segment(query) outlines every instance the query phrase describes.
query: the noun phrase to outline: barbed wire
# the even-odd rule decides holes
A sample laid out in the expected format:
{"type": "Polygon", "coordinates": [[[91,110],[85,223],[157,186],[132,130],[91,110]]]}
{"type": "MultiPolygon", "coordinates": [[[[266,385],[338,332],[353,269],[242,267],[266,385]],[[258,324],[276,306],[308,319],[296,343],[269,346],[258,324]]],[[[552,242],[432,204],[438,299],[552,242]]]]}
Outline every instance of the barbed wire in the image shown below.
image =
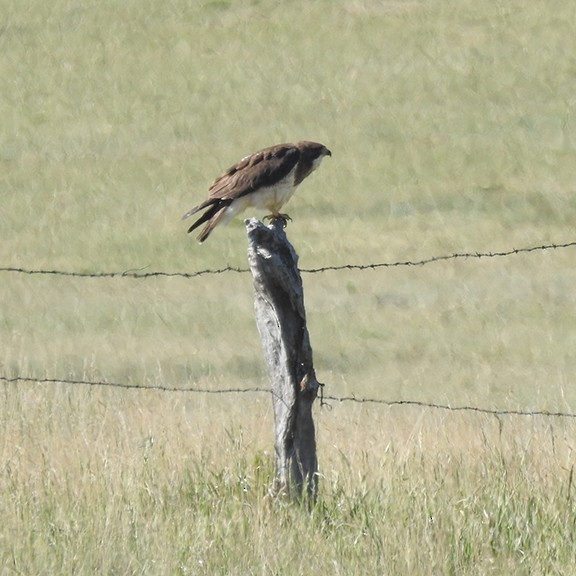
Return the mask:
{"type": "Polygon", "coordinates": [[[314,273],[347,269],[350,270],[364,270],[393,267],[417,267],[448,260],[465,259],[498,258],[540,251],[560,249],[572,247],[576,247],[576,241],[559,244],[549,244],[519,248],[493,252],[470,252],[454,253],[447,255],[435,256],[416,261],[408,260],[404,261],[388,262],[369,264],[350,264],[331,266],[300,270],[301,272],[314,273]]]}
{"type": "MultiPolygon", "coordinates": [[[[530,416],[568,418],[576,418],[576,413],[557,411],[539,410],[495,409],[466,405],[454,406],[450,405],[416,400],[390,400],[352,396],[341,396],[323,395],[321,405],[326,405],[326,401],[345,403],[373,404],[388,406],[406,406],[427,408],[455,412],[469,412],[500,416],[530,416]]],[[[19,382],[43,384],[58,384],[81,385],[95,387],[108,387],[131,390],[210,394],[244,394],[261,393],[272,394],[271,389],[260,387],[215,389],[209,388],[187,388],[157,384],[143,385],[96,380],[53,378],[41,378],[17,376],[9,377],[0,375],[0,381],[7,383],[15,383],[19,382]]]]}
{"type": "Polygon", "coordinates": [[[114,382],[103,380],[96,380],[53,378],[40,378],[16,376],[12,377],[0,376],[0,381],[7,383],[25,382],[29,383],[48,384],[54,384],[58,383],[76,385],[81,385],[95,387],[106,387],[126,389],[151,390],[165,392],[184,392],[212,394],[251,393],[260,393],[269,392],[268,389],[256,387],[248,388],[229,388],[225,389],[199,388],[186,388],[157,384],[144,385],[114,382]]]}
{"type": "Polygon", "coordinates": [[[244,273],[248,272],[249,268],[243,268],[228,266],[218,269],[206,269],[193,272],[167,272],[163,271],[143,272],[137,271],[145,269],[130,270],[119,272],[81,272],[57,270],[39,269],[30,269],[15,267],[0,267],[0,272],[27,274],[28,275],[50,275],[74,277],[87,278],[130,278],[143,279],[155,277],[181,277],[187,279],[205,275],[215,275],[229,272],[244,273]]]}
{"type": "MultiPolygon", "coordinates": [[[[419,260],[409,260],[361,264],[347,264],[299,269],[303,273],[321,273],[329,271],[354,270],[373,270],[381,268],[408,267],[417,267],[444,261],[462,259],[478,259],[499,258],[542,251],[562,249],[576,247],[576,240],[565,243],[555,243],[497,251],[481,252],[462,252],[429,257],[419,260]]],[[[205,269],[192,272],[172,272],[160,271],[142,272],[147,267],[123,271],[99,272],[80,272],[51,269],[32,269],[20,267],[0,267],[0,272],[33,275],[53,275],[86,278],[123,278],[144,279],[156,277],[178,277],[189,279],[206,275],[216,275],[230,272],[237,273],[244,273],[249,272],[248,268],[227,266],[217,269],[205,269]]]]}
{"type": "Polygon", "coordinates": [[[415,400],[385,400],[370,398],[359,398],[354,396],[342,397],[329,396],[325,395],[323,399],[341,402],[348,402],[376,404],[383,404],[389,406],[410,406],[430,408],[455,412],[460,411],[466,411],[501,416],[536,416],[553,417],[576,418],[576,413],[556,411],[540,410],[498,409],[494,409],[465,405],[459,406],[455,406],[415,400]]]}

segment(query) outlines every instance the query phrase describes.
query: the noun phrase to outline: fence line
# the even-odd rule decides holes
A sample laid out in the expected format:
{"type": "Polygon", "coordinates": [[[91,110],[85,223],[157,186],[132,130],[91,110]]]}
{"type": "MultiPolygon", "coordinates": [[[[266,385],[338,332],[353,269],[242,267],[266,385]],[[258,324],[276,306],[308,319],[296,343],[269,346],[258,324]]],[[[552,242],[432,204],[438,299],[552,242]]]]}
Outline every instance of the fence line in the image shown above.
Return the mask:
{"type": "MultiPolygon", "coordinates": [[[[321,406],[329,405],[327,401],[342,403],[350,402],[364,404],[372,404],[388,406],[406,406],[419,407],[456,412],[469,412],[500,416],[531,416],[569,418],[576,418],[576,413],[557,411],[540,410],[498,409],[493,409],[467,405],[457,406],[414,400],[390,400],[352,396],[334,396],[321,394],[321,406]]],[[[143,386],[135,384],[77,379],[39,378],[16,376],[12,377],[0,376],[0,381],[7,383],[25,382],[29,383],[48,384],[60,383],[74,385],[81,385],[97,387],[110,387],[124,389],[145,391],[150,390],[165,392],[194,393],[213,394],[272,393],[271,389],[260,387],[216,389],[202,388],[186,388],[163,385],[155,385],[143,386]]]]}
{"type": "MultiPolygon", "coordinates": [[[[303,273],[320,273],[330,271],[353,270],[373,270],[381,268],[408,267],[416,267],[448,260],[465,259],[499,258],[542,251],[562,249],[576,247],[576,240],[565,243],[555,243],[491,252],[465,252],[434,256],[419,260],[411,260],[362,264],[346,264],[304,269],[299,270],[303,273]]],[[[143,272],[146,267],[138,269],[133,269],[120,272],[82,272],[41,269],[30,269],[18,267],[0,267],[0,272],[33,275],[52,275],[87,278],[128,278],[145,279],[155,277],[178,277],[189,279],[206,275],[216,275],[230,272],[239,273],[246,273],[250,269],[230,266],[217,269],[207,269],[191,272],[167,272],[163,271],[143,272]]]]}
{"type": "MultiPolygon", "coordinates": [[[[468,252],[437,256],[415,261],[403,261],[361,264],[348,264],[307,269],[301,269],[301,273],[319,273],[328,271],[351,270],[372,270],[380,268],[420,266],[442,261],[459,259],[508,257],[519,254],[576,247],[576,241],[559,244],[555,243],[493,252],[468,252]]],[[[392,406],[413,406],[450,411],[464,411],[501,416],[531,416],[576,418],[576,413],[541,410],[492,409],[473,406],[456,406],[413,400],[389,400],[351,396],[340,397],[327,395],[321,395],[321,405],[326,405],[326,401],[342,403],[348,402],[392,406]]],[[[208,269],[191,272],[142,272],[145,268],[128,270],[121,272],[81,272],[39,269],[29,269],[14,267],[0,267],[0,272],[34,275],[53,275],[88,278],[131,278],[144,279],[154,277],[180,277],[188,279],[200,276],[221,274],[229,272],[246,273],[249,269],[227,266],[219,269],[208,269]]],[[[7,383],[23,382],[45,384],[58,383],[99,387],[110,387],[137,390],[153,390],[167,392],[218,394],[257,393],[272,393],[269,389],[261,387],[216,389],[202,388],[186,388],[164,385],[143,386],[135,384],[100,381],[48,378],[43,379],[19,376],[12,377],[0,376],[0,381],[7,383]]]]}

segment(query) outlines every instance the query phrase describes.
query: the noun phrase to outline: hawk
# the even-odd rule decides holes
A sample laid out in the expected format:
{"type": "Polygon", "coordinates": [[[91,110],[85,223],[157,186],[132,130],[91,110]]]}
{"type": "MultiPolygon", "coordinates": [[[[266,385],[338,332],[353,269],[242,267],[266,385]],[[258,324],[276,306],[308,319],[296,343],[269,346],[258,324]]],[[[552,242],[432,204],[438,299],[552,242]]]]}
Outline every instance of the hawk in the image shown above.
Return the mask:
{"type": "Polygon", "coordinates": [[[209,189],[208,199],[185,214],[183,220],[205,209],[203,215],[190,226],[189,233],[206,222],[198,237],[200,243],[204,242],[217,225],[227,222],[249,207],[264,208],[270,211],[269,219],[289,220],[289,215],[280,213],[280,209],[290,199],[298,185],[317,168],[325,156],[331,156],[331,152],[323,144],[307,141],[301,141],[296,143],[285,143],[266,148],[244,158],[227,170],[223,175],[216,179],[209,189]]]}

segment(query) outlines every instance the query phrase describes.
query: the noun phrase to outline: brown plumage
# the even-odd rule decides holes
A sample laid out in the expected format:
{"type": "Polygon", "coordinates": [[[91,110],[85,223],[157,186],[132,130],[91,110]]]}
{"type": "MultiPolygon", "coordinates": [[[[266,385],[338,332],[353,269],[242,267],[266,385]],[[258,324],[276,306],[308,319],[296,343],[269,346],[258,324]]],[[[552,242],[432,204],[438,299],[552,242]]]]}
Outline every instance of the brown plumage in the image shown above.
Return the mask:
{"type": "Polygon", "coordinates": [[[198,212],[205,210],[202,216],[189,227],[188,233],[206,223],[197,239],[201,242],[205,241],[217,224],[225,223],[248,207],[264,208],[270,211],[270,218],[280,218],[286,220],[288,216],[280,213],[280,209],[290,198],[299,184],[313,171],[317,168],[324,156],[331,156],[331,152],[322,144],[306,141],[282,144],[266,148],[246,157],[228,169],[223,175],[216,179],[210,188],[208,199],[185,214],[184,219],[198,212]]]}

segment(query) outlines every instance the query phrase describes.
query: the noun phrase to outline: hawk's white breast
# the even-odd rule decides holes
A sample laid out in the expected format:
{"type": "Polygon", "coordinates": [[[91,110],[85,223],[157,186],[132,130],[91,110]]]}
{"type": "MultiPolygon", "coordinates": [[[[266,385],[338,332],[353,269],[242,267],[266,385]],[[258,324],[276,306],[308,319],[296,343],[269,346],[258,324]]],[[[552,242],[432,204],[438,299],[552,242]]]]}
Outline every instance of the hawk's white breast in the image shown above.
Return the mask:
{"type": "Polygon", "coordinates": [[[273,214],[278,214],[281,208],[292,196],[296,188],[294,185],[294,171],[291,171],[288,175],[272,186],[260,188],[256,191],[241,197],[234,200],[227,209],[223,221],[226,222],[249,207],[253,207],[267,210],[273,214]]]}

